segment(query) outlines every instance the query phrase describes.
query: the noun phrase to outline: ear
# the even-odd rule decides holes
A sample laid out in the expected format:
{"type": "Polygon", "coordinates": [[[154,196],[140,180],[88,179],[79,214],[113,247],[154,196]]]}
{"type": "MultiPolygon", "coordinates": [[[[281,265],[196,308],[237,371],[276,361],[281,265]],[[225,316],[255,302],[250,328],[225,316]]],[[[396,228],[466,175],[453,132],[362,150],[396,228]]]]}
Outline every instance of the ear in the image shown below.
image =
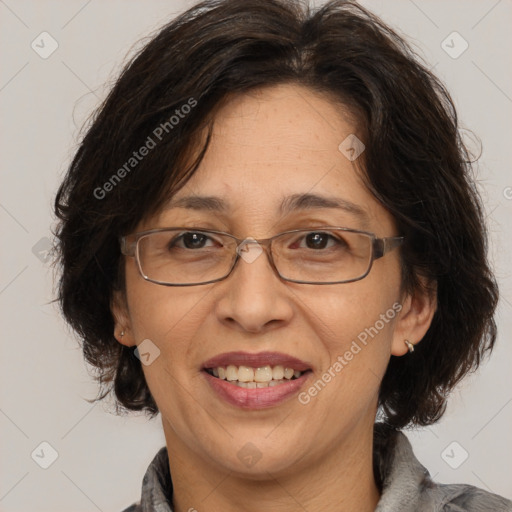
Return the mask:
{"type": "Polygon", "coordinates": [[[429,328],[437,308],[437,291],[435,283],[427,283],[425,279],[420,278],[420,286],[411,294],[406,294],[401,303],[402,307],[395,325],[391,350],[392,355],[399,356],[405,355],[409,350],[405,340],[407,340],[414,345],[418,344],[425,335],[429,328]]]}
{"type": "Polygon", "coordinates": [[[125,295],[122,291],[115,291],[112,299],[110,308],[114,319],[114,336],[118,342],[126,346],[132,346],[136,345],[131,327],[130,317],[125,295]]]}

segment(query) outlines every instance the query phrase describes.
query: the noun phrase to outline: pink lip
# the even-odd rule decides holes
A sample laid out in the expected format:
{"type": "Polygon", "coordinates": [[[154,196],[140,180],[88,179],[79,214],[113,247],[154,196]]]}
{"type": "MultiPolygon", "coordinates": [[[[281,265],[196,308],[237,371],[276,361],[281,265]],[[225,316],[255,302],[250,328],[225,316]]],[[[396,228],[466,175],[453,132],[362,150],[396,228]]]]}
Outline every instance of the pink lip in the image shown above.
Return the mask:
{"type": "Polygon", "coordinates": [[[235,406],[247,409],[259,409],[268,408],[279,404],[299,391],[311,374],[312,365],[289,355],[277,352],[262,352],[258,353],[236,352],[229,352],[214,357],[206,361],[203,365],[203,374],[210,385],[220,398],[235,406]],[[300,377],[272,387],[248,389],[240,387],[227,381],[213,376],[204,370],[219,367],[226,367],[230,365],[239,366],[243,365],[255,368],[266,366],[274,366],[279,365],[303,372],[300,377]]]}
{"type": "Polygon", "coordinates": [[[208,360],[202,365],[203,369],[215,368],[216,367],[232,365],[239,366],[243,365],[255,368],[262,367],[267,365],[272,366],[280,365],[300,371],[305,371],[311,369],[312,365],[289,355],[277,352],[261,352],[257,353],[239,352],[230,352],[218,355],[208,360]]]}
{"type": "Polygon", "coordinates": [[[279,404],[298,392],[309,377],[310,371],[303,374],[298,378],[272,387],[248,389],[239,387],[225,380],[213,376],[204,370],[202,373],[205,377],[212,388],[220,397],[232,405],[246,409],[262,409],[271,407],[279,404]]]}

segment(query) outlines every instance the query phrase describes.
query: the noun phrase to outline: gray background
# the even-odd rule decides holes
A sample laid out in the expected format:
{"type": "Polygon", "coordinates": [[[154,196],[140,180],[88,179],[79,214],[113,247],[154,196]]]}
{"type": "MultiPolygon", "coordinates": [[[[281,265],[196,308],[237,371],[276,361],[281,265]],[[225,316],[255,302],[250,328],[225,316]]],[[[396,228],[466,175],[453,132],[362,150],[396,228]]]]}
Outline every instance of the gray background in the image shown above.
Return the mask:
{"type": "MultiPolygon", "coordinates": [[[[1,393],[0,410],[1,450],[0,511],[118,511],[138,499],[143,474],[157,450],[165,444],[159,417],[149,423],[143,415],[115,417],[109,404],[90,405],[84,398],[94,398],[97,389],[83,362],[78,344],[52,304],[53,272],[44,258],[51,243],[51,205],[54,193],[76,147],[79,128],[104,95],[128,54],[141,46],[140,40],[193,2],[125,0],[56,1],[0,0],[0,34],[2,58],[0,77],[1,139],[0,223],[2,228],[0,290],[1,337],[1,393]],[[58,49],[45,60],[30,46],[34,39],[40,53],[51,48],[48,36],[41,42],[45,30],[58,42],[58,49]],[[46,470],[38,465],[50,462],[50,449],[38,446],[45,440],[58,452],[58,459],[46,470]]],[[[435,1],[368,1],[362,2],[409,38],[452,91],[463,127],[473,130],[483,143],[476,177],[485,200],[492,237],[491,255],[502,292],[498,314],[499,338],[493,357],[454,391],[447,413],[438,425],[408,433],[417,454],[435,479],[442,482],[466,482],[512,498],[512,484],[510,475],[512,402],[512,349],[509,332],[512,326],[511,259],[512,176],[510,170],[512,85],[510,63],[512,4],[511,0],[435,1]],[[470,47],[455,59],[464,42],[451,32],[457,31],[470,47]]]]}

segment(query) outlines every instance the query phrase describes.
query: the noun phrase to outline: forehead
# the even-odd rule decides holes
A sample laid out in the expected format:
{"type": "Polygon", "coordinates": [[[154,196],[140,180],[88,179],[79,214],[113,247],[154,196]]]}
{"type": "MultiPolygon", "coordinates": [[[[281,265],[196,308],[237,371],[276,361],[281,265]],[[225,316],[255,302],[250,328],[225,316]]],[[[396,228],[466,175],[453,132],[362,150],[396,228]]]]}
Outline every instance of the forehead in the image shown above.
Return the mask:
{"type": "Polygon", "coordinates": [[[222,160],[224,169],[229,161],[233,162],[232,167],[242,162],[247,170],[282,167],[282,172],[273,177],[277,179],[294,169],[299,169],[307,165],[314,175],[316,168],[324,168],[326,160],[336,165],[342,155],[338,149],[340,143],[348,136],[356,132],[355,120],[345,107],[324,95],[298,85],[285,84],[256,90],[232,97],[219,110],[216,115],[212,141],[208,156],[203,163],[203,168],[212,167],[216,160],[222,160]]]}
{"type": "Polygon", "coordinates": [[[343,107],[326,96],[297,85],[282,85],[258,90],[231,98],[218,110],[209,147],[199,167],[186,186],[171,199],[164,209],[205,211],[219,215],[230,215],[248,212],[263,218],[303,210],[338,208],[357,217],[368,227],[372,220],[388,214],[363,185],[356,161],[351,161],[339,147],[348,137],[352,137],[356,131],[354,120],[343,107]]]}

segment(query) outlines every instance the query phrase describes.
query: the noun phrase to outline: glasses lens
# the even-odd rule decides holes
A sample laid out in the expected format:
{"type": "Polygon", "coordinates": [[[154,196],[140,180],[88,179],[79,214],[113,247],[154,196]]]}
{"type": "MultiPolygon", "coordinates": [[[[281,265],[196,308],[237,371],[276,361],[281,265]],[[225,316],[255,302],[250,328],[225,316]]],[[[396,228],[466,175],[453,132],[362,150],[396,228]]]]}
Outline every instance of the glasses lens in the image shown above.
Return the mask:
{"type": "Polygon", "coordinates": [[[275,265],[282,277],[293,280],[323,283],[329,283],[356,280],[364,276],[367,272],[371,263],[372,249],[372,237],[365,234],[337,229],[321,230],[315,231],[310,230],[284,234],[274,240],[272,251],[275,265]]]}
{"type": "Polygon", "coordinates": [[[141,270],[144,276],[153,281],[168,284],[185,284],[202,283],[222,278],[229,272],[235,257],[236,242],[229,237],[213,233],[198,231],[168,230],[145,235],[138,240],[138,254],[141,270]]]}
{"type": "MultiPolygon", "coordinates": [[[[276,268],[283,278],[299,281],[315,283],[332,283],[356,280],[366,275],[371,264],[372,250],[372,237],[366,234],[339,229],[321,229],[317,230],[304,230],[283,234],[275,238],[272,244],[272,255],[276,268]]],[[[229,273],[235,260],[237,243],[234,239],[228,236],[201,230],[167,230],[146,234],[139,239],[137,249],[141,272],[148,279],[159,283],[179,285],[200,284],[221,279],[229,273]]]]}

